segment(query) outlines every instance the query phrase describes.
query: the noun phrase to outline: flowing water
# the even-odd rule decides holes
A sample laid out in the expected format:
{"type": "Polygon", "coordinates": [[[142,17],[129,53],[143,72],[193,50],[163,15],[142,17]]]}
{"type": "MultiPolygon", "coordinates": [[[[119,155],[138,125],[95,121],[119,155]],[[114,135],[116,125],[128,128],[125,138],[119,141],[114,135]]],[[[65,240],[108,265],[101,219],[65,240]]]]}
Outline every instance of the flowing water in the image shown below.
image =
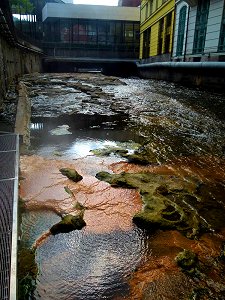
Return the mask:
{"type": "MultiPolygon", "coordinates": [[[[216,203],[211,210],[221,207],[225,210],[225,165],[224,161],[225,149],[225,96],[179,86],[169,83],[138,79],[120,79],[112,77],[106,77],[98,73],[84,73],[82,74],[44,74],[24,77],[23,81],[27,86],[32,103],[31,136],[31,145],[29,155],[21,155],[21,175],[20,196],[25,200],[26,210],[22,215],[21,238],[26,247],[35,247],[38,270],[34,299],[86,300],[117,299],[188,299],[197,283],[187,276],[180,272],[174,261],[175,256],[184,248],[194,250],[205,264],[212,265],[212,259],[219,257],[223,241],[225,240],[225,224],[220,222],[218,231],[213,230],[196,240],[187,239],[177,231],[156,231],[150,235],[133,224],[132,218],[135,213],[141,210],[142,204],[138,190],[133,189],[113,188],[107,183],[98,180],[95,176],[99,171],[118,172],[147,172],[197,178],[207,183],[216,203]],[[84,219],[87,225],[83,229],[53,236],[49,234],[49,228],[61,220],[60,215],[76,213],[75,205],[77,201],[86,207],[84,219]],[[130,164],[124,157],[106,151],[108,155],[96,156],[92,150],[100,149],[105,150],[118,147],[132,153],[142,144],[147,145],[154,157],[154,161],[147,165],[130,164]],[[83,176],[83,180],[77,183],[71,182],[58,171],[63,167],[74,168],[83,176]],[[72,195],[67,193],[65,187],[72,191],[72,195]]],[[[218,267],[212,275],[207,275],[206,286],[211,292],[210,299],[225,299],[225,287],[221,281],[221,277],[225,270],[218,267]]]]}

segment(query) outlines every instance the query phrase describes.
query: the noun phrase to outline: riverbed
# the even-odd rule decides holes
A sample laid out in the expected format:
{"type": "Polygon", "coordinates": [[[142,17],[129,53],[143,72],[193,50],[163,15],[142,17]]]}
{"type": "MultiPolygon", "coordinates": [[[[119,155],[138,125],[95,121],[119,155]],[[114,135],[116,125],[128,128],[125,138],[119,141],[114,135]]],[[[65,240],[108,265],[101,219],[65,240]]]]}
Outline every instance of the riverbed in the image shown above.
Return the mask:
{"type": "MultiPolygon", "coordinates": [[[[20,167],[21,171],[20,194],[25,207],[22,214],[21,229],[21,241],[25,247],[35,249],[35,258],[38,269],[32,299],[89,300],[114,299],[225,299],[225,287],[223,278],[225,270],[224,260],[225,222],[225,161],[225,106],[224,95],[210,93],[160,81],[126,78],[107,77],[99,73],[78,73],[74,74],[37,74],[23,77],[21,81],[26,85],[32,106],[31,131],[31,144],[27,152],[21,155],[20,167]],[[154,229],[142,227],[135,223],[133,217],[144,209],[147,204],[143,202],[142,186],[114,185],[100,179],[96,175],[103,171],[111,174],[151,174],[152,178],[160,178],[160,187],[172,190],[171,185],[175,186],[172,195],[180,195],[184,188],[186,198],[182,201],[198,220],[199,227],[198,234],[191,233],[178,228],[158,226],[154,229]],[[77,215],[77,203],[85,208],[84,217],[86,225],[83,229],[55,235],[49,234],[49,229],[66,214],[77,215]],[[180,268],[175,259],[184,249],[189,250],[198,257],[196,273],[191,275],[180,268]],[[75,169],[84,179],[75,183],[60,173],[61,168],[75,169]]],[[[163,189],[160,193],[171,201],[163,189]]]]}

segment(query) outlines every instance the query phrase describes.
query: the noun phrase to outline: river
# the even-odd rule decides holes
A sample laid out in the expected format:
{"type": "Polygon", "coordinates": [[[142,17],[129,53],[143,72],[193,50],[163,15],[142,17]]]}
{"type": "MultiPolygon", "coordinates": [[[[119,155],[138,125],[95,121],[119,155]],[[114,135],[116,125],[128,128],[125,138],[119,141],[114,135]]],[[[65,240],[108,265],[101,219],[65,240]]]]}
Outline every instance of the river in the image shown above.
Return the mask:
{"type": "Polygon", "coordinates": [[[98,73],[76,73],[74,74],[37,74],[24,76],[21,80],[27,87],[32,106],[31,131],[31,144],[28,151],[21,155],[20,167],[21,171],[20,194],[25,206],[21,218],[21,243],[25,248],[35,249],[35,259],[38,269],[31,299],[59,300],[142,299],[225,299],[225,286],[223,281],[225,253],[224,243],[225,239],[225,161],[225,102],[224,95],[184,87],[163,81],[145,80],[138,78],[124,78],[108,77],[98,73]],[[187,229],[159,225],[153,230],[147,230],[133,221],[133,216],[150,205],[143,199],[153,181],[157,188],[152,197],[159,194],[165,205],[168,200],[174,209],[179,206],[186,214],[185,219],[197,218],[198,234],[193,234],[194,230],[190,225],[187,229]],[[85,207],[84,216],[86,226],[81,229],[55,235],[50,234],[49,229],[61,220],[62,216],[69,214],[77,215],[77,203],[85,207]],[[146,174],[152,179],[129,187],[127,182],[116,186],[102,180],[96,174],[103,171],[111,174],[146,174]],[[174,259],[184,249],[192,251],[198,258],[197,266],[192,267],[197,271],[192,276],[180,268],[174,259]],[[73,182],[60,173],[60,168],[74,168],[83,178],[80,182],[73,182]]]}

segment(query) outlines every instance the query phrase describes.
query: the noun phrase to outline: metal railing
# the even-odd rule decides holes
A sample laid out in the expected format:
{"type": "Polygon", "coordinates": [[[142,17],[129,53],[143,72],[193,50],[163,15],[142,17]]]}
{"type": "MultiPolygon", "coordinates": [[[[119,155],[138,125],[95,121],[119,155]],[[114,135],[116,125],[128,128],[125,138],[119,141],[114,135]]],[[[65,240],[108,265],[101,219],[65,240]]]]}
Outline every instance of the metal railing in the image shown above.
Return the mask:
{"type": "Polygon", "coordinates": [[[19,154],[19,135],[12,133],[0,132],[0,300],[17,300],[17,249],[18,227],[17,221],[18,209],[18,176],[19,154]]]}

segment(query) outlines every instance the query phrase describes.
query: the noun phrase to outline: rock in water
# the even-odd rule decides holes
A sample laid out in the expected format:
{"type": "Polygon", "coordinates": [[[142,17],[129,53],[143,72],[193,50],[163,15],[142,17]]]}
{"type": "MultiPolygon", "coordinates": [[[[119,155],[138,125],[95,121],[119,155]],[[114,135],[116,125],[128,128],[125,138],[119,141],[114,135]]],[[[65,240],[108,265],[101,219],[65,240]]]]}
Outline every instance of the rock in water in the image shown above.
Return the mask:
{"type": "Polygon", "coordinates": [[[51,234],[54,235],[61,233],[66,233],[70,232],[74,230],[81,230],[85,225],[86,227],[86,223],[83,218],[83,213],[79,213],[79,214],[74,216],[69,214],[62,218],[62,220],[58,223],[52,226],[50,230],[51,234]]]}
{"type": "Polygon", "coordinates": [[[78,182],[84,178],[74,169],[66,168],[61,168],[60,171],[62,174],[63,175],[75,182],[78,182]]]}
{"type": "Polygon", "coordinates": [[[58,126],[57,128],[51,130],[50,133],[52,135],[70,135],[73,133],[68,130],[69,128],[69,126],[67,125],[60,125],[62,126],[58,126]]]}

